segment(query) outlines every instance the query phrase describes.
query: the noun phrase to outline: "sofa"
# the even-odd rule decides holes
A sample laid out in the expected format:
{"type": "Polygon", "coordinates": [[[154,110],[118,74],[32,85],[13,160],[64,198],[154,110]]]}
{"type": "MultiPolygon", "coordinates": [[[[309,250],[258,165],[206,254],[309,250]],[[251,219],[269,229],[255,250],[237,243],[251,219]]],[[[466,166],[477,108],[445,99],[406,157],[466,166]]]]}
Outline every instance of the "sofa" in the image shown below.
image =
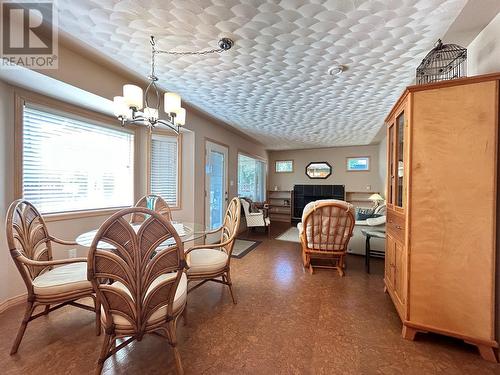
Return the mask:
{"type": "MultiPolygon", "coordinates": [[[[353,236],[349,242],[347,252],[351,254],[365,255],[365,251],[366,237],[362,234],[362,230],[370,230],[385,231],[386,215],[385,217],[386,208],[385,204],[375,208],[374,214],[383,215],[375,218],[369,218],[362,220],[356,220],[353,232],[353,236]]],[[[385,251],[385,240],[378,238],[371,238],[370,245],[372,250],[381,251],[385,251]]]]}

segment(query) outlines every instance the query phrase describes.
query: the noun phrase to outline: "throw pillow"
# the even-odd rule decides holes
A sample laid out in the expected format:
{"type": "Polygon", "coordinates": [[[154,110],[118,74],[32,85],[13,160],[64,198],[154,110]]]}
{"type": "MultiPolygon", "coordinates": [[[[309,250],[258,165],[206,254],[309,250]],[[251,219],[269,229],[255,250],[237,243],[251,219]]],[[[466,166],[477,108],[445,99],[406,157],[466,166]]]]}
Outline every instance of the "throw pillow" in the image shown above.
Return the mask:
{"type": "Polygon", "coordinates": [[[355,220],[358,221],[363,221],[369,218],[373,217],[374,211],[374,209],[368,208],[356,208],[356,213],[355,220]]]}

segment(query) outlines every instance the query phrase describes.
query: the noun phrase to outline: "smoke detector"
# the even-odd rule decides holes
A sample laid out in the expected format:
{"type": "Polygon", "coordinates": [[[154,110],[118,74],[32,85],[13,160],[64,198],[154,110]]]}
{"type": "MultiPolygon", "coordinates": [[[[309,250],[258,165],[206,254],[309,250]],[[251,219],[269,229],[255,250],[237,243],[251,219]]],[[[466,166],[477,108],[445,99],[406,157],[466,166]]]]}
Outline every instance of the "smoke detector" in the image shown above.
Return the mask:
{"type": "Polygon", "coordinates": [[[336,64],[328,69],[328,74],[333,76],[342,74],[347,68],[346,66],[340,64],[336,64]]]}

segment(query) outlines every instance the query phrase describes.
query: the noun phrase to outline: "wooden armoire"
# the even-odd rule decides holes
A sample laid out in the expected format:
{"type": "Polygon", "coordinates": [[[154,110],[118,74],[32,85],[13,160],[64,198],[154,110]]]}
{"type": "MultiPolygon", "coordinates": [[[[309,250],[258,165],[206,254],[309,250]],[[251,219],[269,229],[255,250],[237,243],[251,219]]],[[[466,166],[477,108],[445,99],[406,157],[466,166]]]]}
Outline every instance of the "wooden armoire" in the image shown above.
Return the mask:
{"type": "Polygon", "coordinates": [[[403,323],[403,337],[412,340],[417,332],[433,332],[456,337],[477,346],[482,357],[491,361],[497,361],[495,353],[498,346],[498,293],[496,289],[497,249],[497,196],[499,101],[500,73],[408,87],[395,105],[386,119],[387,129],[387,230],[385,273],[385,286],[403,323]]]}

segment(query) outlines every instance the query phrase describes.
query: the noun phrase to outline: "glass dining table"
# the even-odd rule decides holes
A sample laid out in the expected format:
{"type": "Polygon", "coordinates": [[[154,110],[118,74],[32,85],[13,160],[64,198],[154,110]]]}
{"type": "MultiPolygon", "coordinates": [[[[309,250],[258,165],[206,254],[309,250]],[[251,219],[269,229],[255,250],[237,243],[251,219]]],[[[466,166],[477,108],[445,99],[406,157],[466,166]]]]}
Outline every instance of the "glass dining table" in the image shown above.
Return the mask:
{"type": "MultiPolygon", "coordinates": [[[[209,230],[202,224],[185,222],[187,223],[171,222],[178,233],[181,241],[184,243],[197,240],[204,237],[209,230]]],[[[85,247],[91,247],[93,241],[99,229],[96,229],[80,234],[75,241],[78,245],[85,247]]],[[[100,241],[96,247],[100,249],[114,249],[115,247],[106,242],[100,241]]],[[[170,246],[175,242],[173,238],[170,238],[158,246],[159,248],[163,247],[170,246]]],[[[132,228],[137,232],[141,225],[139,224],[131,224],[132,228]]]]}

